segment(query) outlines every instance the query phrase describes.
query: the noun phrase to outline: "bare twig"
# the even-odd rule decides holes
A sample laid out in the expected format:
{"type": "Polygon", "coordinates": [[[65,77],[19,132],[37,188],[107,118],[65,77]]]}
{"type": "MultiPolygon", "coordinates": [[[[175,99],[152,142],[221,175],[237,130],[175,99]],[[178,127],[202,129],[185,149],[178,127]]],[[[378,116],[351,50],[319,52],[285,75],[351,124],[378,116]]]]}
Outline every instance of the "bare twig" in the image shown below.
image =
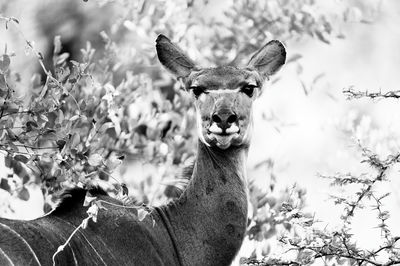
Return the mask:
{"type": "Polygon", "coordinates": [[[392,98],[399,99],[400,97],[400,90],[389,91],[384,93],[380,90],[377,92],[371,92],[365,91],[365,92],[354,90],[354,86],[349,86],[351,87],[345,88],[343,89],[343,93],[346,95],[348,99],[357,99],[365,97],[368,98],[375,99],[392,98]]]}

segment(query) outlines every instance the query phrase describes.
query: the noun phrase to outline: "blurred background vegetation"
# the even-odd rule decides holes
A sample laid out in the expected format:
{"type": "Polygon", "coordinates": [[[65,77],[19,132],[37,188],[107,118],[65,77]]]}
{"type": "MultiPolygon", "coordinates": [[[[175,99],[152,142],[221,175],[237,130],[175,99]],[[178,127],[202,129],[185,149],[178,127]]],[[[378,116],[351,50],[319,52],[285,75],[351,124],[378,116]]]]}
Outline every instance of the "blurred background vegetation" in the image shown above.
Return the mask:
{"type": "MultiPolygon", "coordinates": [[[[285,43],[288,54],[287,65],[268,85],[255,107],[255,124],[248,166],[250,182],[251,208],[248,235],[238,258],[260,258],[281,252],[279,237],[283,231],[295,236],[302,235],[293,225],[295,219],[302,218],[300,226],[310,220],[321,228],[343,228],[342,206],[334,205],[329,196],[338,192],[348,199],[360,192],[355,184],[348,189],[331,187],[324,176],[333,177],[348,173],[363,175],[373,172],[370,164],[359,164],[367,156],[365,149],[380,157],[385,158],[399,151],[400,108],[397,100],[346,99],[343,89],[354,88],[360,91],[395,91],[399,85],[400,53],[398,49],[400,42],[400,4],[396,1],[371,0],[365,1],[268,0],[178,1],[152,0],[148,1],[110,0],[69,1],[55,0],[31,1],[0,1],[0,159],[0,215],[5,217],[31,219],[49,211],[54,204],[56,192],[65,187],[96,182],[118,196],[122,183],[126,184],[134,202],[156,205],[178,197],[187,182],[182,169],[194,160],[196,142],[194,110],[187,96],[157,61],[154,45],[157,35],[161,33],[169,37],[200,65],[245,64],[253,52],[270,40],[278,39],[285,43]]],[[[381,228],[376,226],[376,213],[365,207],[352,218],[351,234],[355,235],[354,241],[366,249],[372,248],[382,236],[381,228]]],[[[389,180],[372,189],[382,194],[393,192],[383,200],[391,216],[386,222],[397,235],[400,216],[397,211],[400,205],[398,174],[398,165],[386,174],[389,180]]],[[[297,260],[304,264],[315,262],[303,254],[297,254],[297,260]]]]}

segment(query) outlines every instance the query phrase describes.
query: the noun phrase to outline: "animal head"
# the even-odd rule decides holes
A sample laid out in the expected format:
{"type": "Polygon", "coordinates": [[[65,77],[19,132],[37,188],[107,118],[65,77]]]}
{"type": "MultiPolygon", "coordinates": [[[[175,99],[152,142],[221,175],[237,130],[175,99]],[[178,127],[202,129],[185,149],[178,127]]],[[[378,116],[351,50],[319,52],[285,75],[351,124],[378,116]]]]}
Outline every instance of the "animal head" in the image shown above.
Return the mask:
{"type": "Polygon", "coordinates": [[[254,101],[260,94],[265,80],[278,71],[285,62],[286,52],[282,43],[275,40],[269,42],[253,55],[246,67],[242,68],[230,66],[223,66],[212,68],[202,68],[197,66],[182,50],[163,35],[159,35],[156,41],[156,47],[159,60],[175,77],[183,81],[185,89],[191,94],[196,107],[199,138],[205,145],[225,149],[234,146],[249,145],[252,120],[252,105],[254,101]]]}

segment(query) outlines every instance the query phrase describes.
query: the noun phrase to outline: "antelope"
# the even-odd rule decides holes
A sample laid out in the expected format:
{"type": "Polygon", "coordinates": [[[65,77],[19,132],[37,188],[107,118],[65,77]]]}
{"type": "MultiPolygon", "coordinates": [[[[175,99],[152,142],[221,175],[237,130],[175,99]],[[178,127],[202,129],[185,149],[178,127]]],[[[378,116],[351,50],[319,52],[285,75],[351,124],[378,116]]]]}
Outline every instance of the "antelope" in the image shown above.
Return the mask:
{"type": "MultiPolygon", "coordinates": [[[[157,54],[161,64],[182,82],[184,88],[191,96],[197,112],[198,138],[197,155],[190,180],[186,189],[178,199],[162,206],[151,208],[151,215],[140,221],[136,210],[127,208],[108,208],[99,212],[97,222],[89,221],[86,229],[77,231],[66,248],[55,257],[55,265],[230,265],[240,248],[245,235],[247,223],[247,201],[246,160],[250,142],[252,122],[252,104],[260,94],[265,80],[278,71],[285,62],[286,54],[284,46],[277,40],[270,41],[253,55],[246,67],[221,66],[212,68],[200,68],[164,35],[159,35],[156,41],[157,54]]],[[[75,188],[65,192],[59,205],[49,214],[31,221],[0,219],[0,265],[53,265],[52,256],[87,216],[86,209],[83,205],[87,189],[75,188]]],[[[88,191],[102,200],[116,204],[123,204],[98,188],[93,188],[88,191]]]]}

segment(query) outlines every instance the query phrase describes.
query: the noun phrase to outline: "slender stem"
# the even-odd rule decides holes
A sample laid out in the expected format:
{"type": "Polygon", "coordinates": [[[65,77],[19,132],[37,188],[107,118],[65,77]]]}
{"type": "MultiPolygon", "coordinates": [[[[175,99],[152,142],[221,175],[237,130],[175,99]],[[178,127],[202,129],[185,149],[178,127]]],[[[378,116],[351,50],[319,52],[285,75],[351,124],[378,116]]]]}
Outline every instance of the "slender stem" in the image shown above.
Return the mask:
{"type": "Polygon", "coordinates": [[[66,246],[67,245],[68,245],[72,238],[78,231],[79,229],[84,227],[85,223],[86,225],[87,223],[91,217],[89,216],[85,218],[81,223],[72,233],[64,244],[58,247],[57,251],[53,254],[52,258],[53,264],[53,266],[55,266],[55,259],[56,255],[63,251],[66,246]]]}
{"type": "MultiPolygon", "coordinates": [[[[20,147],[28,148],[33,150],[46,149],[56,149],[59,148],[55,146],[53,147],[49,146],[51,147],[36,147],[28,145],[22,144],[14,144],[15,146],[20,147]]],[[[0,147],[2,146],[6,147],[9,145],[7,144],[1,144],[0,142],[0,147]]]]}

